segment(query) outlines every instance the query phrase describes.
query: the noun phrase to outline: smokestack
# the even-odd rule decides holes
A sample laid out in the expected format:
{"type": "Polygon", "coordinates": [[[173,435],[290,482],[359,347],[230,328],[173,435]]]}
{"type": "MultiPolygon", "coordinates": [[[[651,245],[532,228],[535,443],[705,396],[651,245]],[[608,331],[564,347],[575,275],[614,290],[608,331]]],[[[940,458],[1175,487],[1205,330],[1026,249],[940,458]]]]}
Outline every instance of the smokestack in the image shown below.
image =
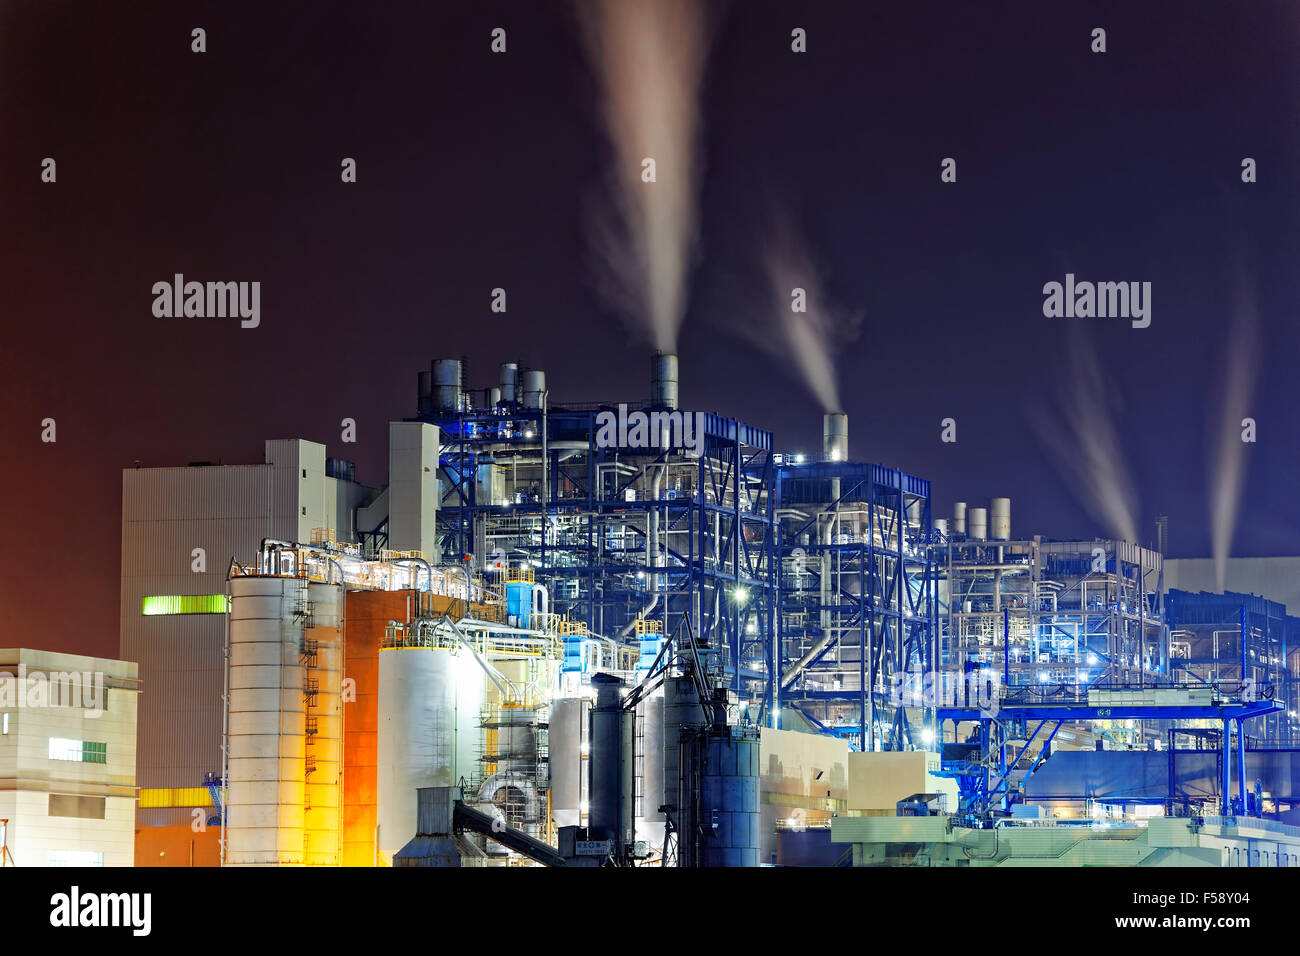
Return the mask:
{"type": "Polygon", "coordinates": [[[546,383],[545,372],[540,370],[528,370],[523,373],[523,406],[530,409],[541,409],[543,404],[543,394],[546,390],[546,383]]]}
{"type": "Polygon", "coordinates": [[[959,501],[954,503],[952,529],[955,534],[967,534],[967,503],[959,501]]]}
{"type": "Polygon", "coordinates": [[[423,417],[431,414],[433,409],[433,375],[431,370],[426,370],[418,373],[418,415],[423,417]]]}
{"type": "Polygon", "coordinates": [[[518,365],[514,363],[501,363],[500,368],[499,380],[500,386],[500,401],[507,404],[515,404],[518,400],[517,390],[518,380],[518,365]]]}
{"type": "Polygon", "coordinates": [[[443,359],[434,361],[432,367],[434,410],[439,411],[456,411],[460,409],[462,400],[462,368],[460,359],[443,359]]]}
{"type": "Polygon", "coordinates": [[[990,499],[990,521],[989,536],[991,540],[1009,541],[1011,536],[1010,521],[1010,499],[1005,497],[990,499]]]}
{"type": "Polygon", "coordinates": [[[987,539],[988,521],[988,510],[984,508],[970,508],[969,513],[969,538],[976,540],[983,540],[987,539]]]}
{"type": "Polygon", "coordinates": [[[848,461],[848,428],[847,415],[839,412],[824,413],[823,422],[823,454],[826,459],[832,461],[848,461]]]}
{"type": "Polygon", "coordinates": [[[659,352],[653,355],[651,373],[652,383],[651,406],[673,410],[678,409],[678,358],[676,354],[659,352]]]}

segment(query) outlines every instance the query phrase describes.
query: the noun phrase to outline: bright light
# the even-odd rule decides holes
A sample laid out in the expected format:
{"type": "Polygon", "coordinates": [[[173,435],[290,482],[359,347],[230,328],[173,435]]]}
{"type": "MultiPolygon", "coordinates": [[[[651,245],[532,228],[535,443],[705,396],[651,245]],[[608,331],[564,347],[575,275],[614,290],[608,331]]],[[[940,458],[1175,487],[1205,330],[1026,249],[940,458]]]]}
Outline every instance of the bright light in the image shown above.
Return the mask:
{"type": "Polygon", "coordinates": [[[935,739],[935,735],[932,729],[927,727],[922,731],[921,738],[923,744],[929,746],[933,744],[935,739]]]}
{"type": "Polygon", "coordinates": [[[1051,676],[1049,672],[1045,671],[1041,672],[1040,671],[1039,682],[1043,684],[1051,683],[1051,676]]]}
{"type": "Polygon", "coordinates": [[[524,433],[524,437],[528,439],[533,439],[535,432],[531,429],[527,429],[524,433]]]}
{"type": "Polygon", "coordinates": [[[744,606],[746,604],[750,596],[747,588],[742,587],[738,587],[733,590],[733,598],[737,604],[744,606]]]}
{"type": "Polygon", "coordinates": [[[1087,663],[1091,666],[1097,665],[1097,658],[1095,654],[1089,653],[1087,657],[1087,663]]]}
{"type": "Polygon", "coordinates": [[[589,755],[589,743],[583,742],[581,745],[581,753],[584,757],[589,755]]]}

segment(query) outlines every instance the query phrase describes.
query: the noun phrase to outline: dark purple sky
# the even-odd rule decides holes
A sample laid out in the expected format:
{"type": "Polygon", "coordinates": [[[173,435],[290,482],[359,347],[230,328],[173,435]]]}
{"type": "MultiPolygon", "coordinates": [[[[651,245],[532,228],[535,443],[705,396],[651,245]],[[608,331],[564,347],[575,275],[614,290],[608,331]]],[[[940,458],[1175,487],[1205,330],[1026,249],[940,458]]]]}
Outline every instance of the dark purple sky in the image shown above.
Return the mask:
{"type": "MultiPolygon", "coordinates": [[[[571,9],[566,3],[413,3],[370,16],[362,4],[171,3],[0,2],[0,314],[3,318],[5,497],[14,516],[0,561],[1,643],[116,653],[121,467],[260,460],[263,438],[305,436],[357,461],[361,481],[384,481],[386,421],[414,413],[415,375],[432,357],[469,355],[472,385],[487,385],[503,359],[547,369],[556,400],[643,398],[648,351],[592,292],[584,227],[611,158],[571,9]],[[194,278],[262,281],[262,327],[243,331],[235,320],[154,318],[150,286],[178,271],[194,278]],[[359,444],[339,443],[340,418],[359,421],[359,444]],[[359,183],[339,183],[341,157],[358,159],[359,183]],[[506,27],[510,52],[490,54],[489,31],[506,27]],[[489,291],[508,289],[509,313],[489,313],[489,291]],[[57,158],[58,184],[38,181],[43,156],[57,158]],[[208,53],[190,53],[192,27],[208,30],[208,53]],[[57,419],[58,444],[41,444],[39,422],[57,419]]],[[[1297,553],[1300,507],[1296,494],[1297,242],[1300,237],[1300,23],[1292,3],[1070,4],[782,3],[747,0],[725,11],[713,46],[704,88],[699,246],[680,345],[683,402],[771,428],[784,450],[816,450],[822,411],[804,388],[744,334],[773,308],[756,261],[763,208],[773,198],[793,211],[837,302],[863,315],[862,335],[837,356],[854,454],[931,478],[940,513],[955,500],[1011,495],[1015,531],[1067,537],[1102,534],[1029,428],[1030,410],[1056,402],[1064,372],[1068,321],[1042,317],[1042,284],[1074,271],[1080,278],[1153,282],[1152,327],[1094,320],[1088,330],[1123,409],[1118,434],[1138,487],[1142,536],[1167,511],[1175,555],[1209,554],[1209,425],[1222,379],[1238,263],[1259,299],[1262,348],[1236,553],[1297,553]],[[939,443],[939,419],[958,418],[959,442],[939,443]],[[958,183],[939,183],[939,160],[957,157],[958,183]],[[809,53],[788,52],[792,27],[808,30],[809,53]],[[1240,183],[1243,156],[1259,160],[1259,183],[1240,183]],[[1107,28],[1108,53],[1089,52],[1092,27],[1107,28]]]]}

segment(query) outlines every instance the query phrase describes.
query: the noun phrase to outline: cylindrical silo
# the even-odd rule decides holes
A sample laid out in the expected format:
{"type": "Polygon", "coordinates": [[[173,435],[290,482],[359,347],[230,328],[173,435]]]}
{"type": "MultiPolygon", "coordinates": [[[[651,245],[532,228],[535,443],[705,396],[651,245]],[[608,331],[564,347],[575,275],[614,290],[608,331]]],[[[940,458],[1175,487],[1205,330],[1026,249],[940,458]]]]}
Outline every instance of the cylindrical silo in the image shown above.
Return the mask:
{"type": "Polygon", "coordinates": [[[501,389],[497,386],[485,388],[485,407],[492,410],[501,404],[501,389]]]}
{"type": "Polygon", "coordinates": [[[379,652],[379,689],[377,709],[377,793],[379,850],[389,859],[416,834],[418,787],[449,787],[457,785],[455,774],[457,735],[456,656],[451,649],[423,646],[381,648],[379,652]]]}
{"type": "Polygon", "coordinates": [[[969,513],[968,536],[974,540],[983,540],[987,538],[988,524],[988,510],[984,508],[970,508],[969,513]]]}
{"type": "Polygon", "coordinates": [[[664,805],[676,808],[678,801],[681,738],[683,731],[704,726],[707,722],[705,711],[701,705],[695,683],[690,677],[676,676],[666,678],[663,685],[663,736],[664,756],[662,765],[664,805]]]}
{"type": "Polygon", "coordinates": [[[596,699],[590,711],[590,787],[588,827],[593,839],[614,840],[616,856],[626,846],[633,828],[634,750],[632,716],[624,711],[622,701],[623,682],[613,675],[598,673],[592,677],[592,685],[596,692],[596,699]]]}
{"type": "Polygon", "coordinates": [[[698,733],[693,750],[698,755],[699,803],[698,820],[700,837],[696,865],[707,867],[750,867],[758,865],[760,821],[759,802],[759,733],[752,728],[721,727],[698,733]]]}
{"type": "Polygon", "coordinates": [[[585,762],[582,751],[584,698],[555,698],[549,703],[549,735],[548,754],[550,786],[550,810],[552,819],[557,827],[580,825],[582,782],[585,762]]]}
{"type": "Polygon", "coordinates": [[[679,397],[678,364],[678,356],[670,353],[657,353],[652,357],[651,368],[652,387],[651,406],[677,410],[679,397]]]}
{"type": "Polygon", "coordinates": [[[540,370],[529,370],[524,372],[522,377],[523,405],[531,409],[541,409],[543,405],[543,397],[546,390],[546,383],[545,372],[540,370]]]}
{"type": "Polygon", "coordinates": [[[518,400],[518,365],[514,363],[501,363],[500,368],[499,380],[500,390],[500,401],[506,404],[515,404],[518,400]]]}
{"type": "Polygon", "coordinates": [[[309,612],[303,638],[304,644],[306,719],[305,754],[304,861],[307,865],[339,866],[342,819],[341,814],[343,770],[342,758],[343,716],[342,704],[343,622],[342,608],[343,592],[340,585],[312,581],[308,586],[309,612]]]}
{"type": "Polygon", "coordinates": [[[946,538],[949,534],[949,523],[948,519],[942,518],[936,518],[933,522],[933,526],[934,530],[946,538]]]}
{"type": "Polygon", "coordinates": [[[439,359],[432,362],[433,384],[433,396],[434,406],[437,411],[454,411],[460,409],[462,400],[462,365],[459,359],[439,359]]]}
{"type": "Polygon", "coordinates": [[[1011,535],[1010,520],[1010,499],[1006,497],[991,498],[989,511],[990,517],[989,537],[993,540],[1010,540],[1011,535]]]}
{"type": "Polygon", "coordinates": [[[247,577],[231,579],[227,808],[225,865],[301,865],[304,861],[305,716],[302,613],[307,604],[307,582],[301,578],[247,577]]]}
{"type": "Polygon", "coordinates": [[[952,530],[955,534],[967,534],[967,502],[958,501],[954,503],[953,509],[952,530]]]}
{"type": "Polygon", "coordinates": [[[826,459],[832,461],[848,461],[848,429],[847,414],[834,412],[825,414],[823,418],[823,454],[826,459]]]}
{"type": "Polygon", "coordinates": [[[647,842],[655,847],[662,847],[665,830],[665,815],[659,808],[664,805],[664,698],[660,692],[640,700],[636,708],[637,764],[637,778],[636,839],[647,842]]]}

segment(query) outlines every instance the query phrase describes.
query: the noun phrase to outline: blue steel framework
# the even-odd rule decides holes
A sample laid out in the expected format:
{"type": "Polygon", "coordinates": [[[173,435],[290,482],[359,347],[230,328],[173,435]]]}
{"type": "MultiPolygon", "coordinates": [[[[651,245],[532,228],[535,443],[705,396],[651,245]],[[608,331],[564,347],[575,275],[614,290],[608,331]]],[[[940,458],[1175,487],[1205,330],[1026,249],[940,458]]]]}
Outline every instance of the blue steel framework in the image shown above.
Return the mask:
{"type": "Polygon", "coordinates": [[[780,563],[775,665],[778,707],[794,707],[818,729],[850,737],[860,750],[902,749],[914,742],[901,692],[905,675],[917,667],[929,673],[937,625],[934,564],[928,544],[931,519],[929,482],[883,466],[826,460],[809,463],[787,459],[777,469],[774,502],[780,563]]]}
{"type": "MultiPolygon", "coordinates": [[[[774,478],[770,433],[731,419],[705,413],[701,453],[696,457],[682,450],[603,446],[597,414],[619,411],[619,405],[595,405],[530,408],[500,402],[493,408],[427,409],[421,418],[441,428],[439,536],[442,553],[489,572],[499,560],[512,567],[527,561],[539,581],[550,585],[556,612],[594,637],[629,644],[639,618],[662,622],[662,630],[642,639],[641,656],[653,659],[663,634],[676,632],[684,615],[690,614],[697,647],[706,666],[757,707],[754,719],[764,722],[771,712],[770,649],[774,603],[771,489],[774,478]]],[[[624,413],[648,410],[648,406],[624,406],[624,413]]]]}
{"type": "Polygon", "coordinates": [[[1281,704],[1280,708],[1248,722],[1245,733],[1259,746],[1291,747],[1295,742],[1295,715],[1299,707],[1296,680],[1287,660],[1300,640],[1300,619],[1287,615],[1285,605],[1254,595],[1226,592],[1222,594],[1169,591],[1166,602],[1170,630],[1172,675],[1183,682],[1217,686],[1225,696],[1271,696],[1281,704]]]}
{"type": "Polygon", "coordinates": [[[1070,704],[1050,703],[1003,705],[994,717],[988,711],[970,707],[939,707],[936,715],[942,729],[943,722],[975,724],[977,728],[976,750],[971,756],[993,755],[995,763],[986,759],[944,760],[944,773],[957,779],[960,795],[958,814],[965,824],[979,825],[991,814],[999,810],[1005,813],[1021,794],[1012,785],[1013,774],[1021,784],[1033,774],[1050,750],[1051,740],[1064,724],[1122,719],[1175,724],[1187,722],[1215,723],[1221,726],[1220,789],[1220,812],[1228,817],[1235,809],[1231,801],[1231,770],[1235,765],[1239,795],[1247,793],[1244,724],[1276,712],[1282,706],[1274,700],[1246,700],[1236,699],[1201,705],[1151,705],[1145,704],[1094,706],[1083,703],[1070,704]],[[1016,768],[1029,753],[1040,732],[1050,724],[1051,728],[1033,761],[1021,776],[1016,768]],[[1235,759],[1232,754],[1233,726],[1237,727],[1235,759]],[[1025,741],[1018,751],[1014,748],[1017,740],[1025,741]],[[1023,730],[1032,724],[1034,729],[1026,735],[1023,730]]]}

